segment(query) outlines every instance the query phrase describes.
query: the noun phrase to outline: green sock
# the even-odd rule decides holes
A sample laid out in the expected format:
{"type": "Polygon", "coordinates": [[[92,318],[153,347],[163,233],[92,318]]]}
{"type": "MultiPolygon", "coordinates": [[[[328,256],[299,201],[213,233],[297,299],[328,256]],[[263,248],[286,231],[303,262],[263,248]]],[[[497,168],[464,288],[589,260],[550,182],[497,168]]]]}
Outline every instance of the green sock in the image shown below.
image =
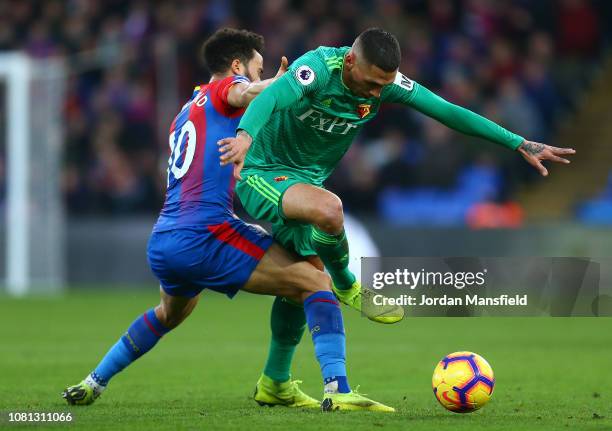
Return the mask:
{"type": "Polygon", "coordinates": [[[279,382],[286,382],[290,377],[290,371],[292,359],[296,348],[302,337],[306,324],[306,320],[303,308],[290,302],[283,298],[277,297],[274,302],[271,314],[271,324],[272,336],[268,356],[264,370],[264,374],[273,380],[279,382]]]}
{"type": "Polygon", "coordinates": [[[349,257],[349,246],[344,229],[340,235],[332,235],[313,227],[312,232],[312,237],[314,248],[317,253],[322,260],[332,279],[336,288],[342,290],[346,290],[351,288],[356,279],[353,273],[348,269],[349,257]]]}

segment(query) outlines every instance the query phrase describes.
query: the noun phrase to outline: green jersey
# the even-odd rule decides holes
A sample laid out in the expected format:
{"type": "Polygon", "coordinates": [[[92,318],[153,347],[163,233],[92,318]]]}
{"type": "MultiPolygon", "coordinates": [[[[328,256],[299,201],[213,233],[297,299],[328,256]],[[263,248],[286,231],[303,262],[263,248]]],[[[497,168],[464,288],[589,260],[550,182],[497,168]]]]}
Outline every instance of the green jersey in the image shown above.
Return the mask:
{"type": "Polygon", "coordinates": [[[508,147],[515,149],[522,143],[523,138],[472,112],[448,102],[398,72],[393,83],[384,87],[379,98],[365,98],[354,95],[343,83],[342,76],[344,57],[350,48],[320,47],[303,55],[294,62],[286,73],[255,99],[248,108],[238,127],[253,136],[253,143],[247,155],[244,168],[246,173],[251,169],[292,171],[312,184],[320,185],[327,179],[339,162],[364,124],[376,116],[382,103],[400,103],[414,108],[459,131],[484,138],[508,147]]]}

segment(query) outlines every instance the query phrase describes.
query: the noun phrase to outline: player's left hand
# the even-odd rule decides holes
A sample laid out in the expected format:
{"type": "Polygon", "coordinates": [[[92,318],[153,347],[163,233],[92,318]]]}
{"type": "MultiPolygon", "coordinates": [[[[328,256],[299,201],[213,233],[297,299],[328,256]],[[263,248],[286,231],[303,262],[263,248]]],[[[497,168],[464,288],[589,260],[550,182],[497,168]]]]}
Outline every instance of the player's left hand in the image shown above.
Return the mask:
{"type": "Polygon", "coordinates": [[[240,173],[244,164],[245,158],[252,141],[252,138],[247,133],[240,131],[236,137],[230,138],[225,138],[218,141],[219,151],[221,153],[220,160],[221,167],[234,163],[234,177],[238,180],[242,180],[240,173]]]}
{"type": "Polygon", "coordinates": [[[548,171],[541,162],[547,160],[565,164],[569,164],[571,162],[562,156],[572,155],[576,153],[575,149],[567,148],[561,148],[550,146],[536,142],[525,140],[518,149],[518,150],[528,163],[535,167],[539,171],[542,176],[548,176],[548,171]]]}

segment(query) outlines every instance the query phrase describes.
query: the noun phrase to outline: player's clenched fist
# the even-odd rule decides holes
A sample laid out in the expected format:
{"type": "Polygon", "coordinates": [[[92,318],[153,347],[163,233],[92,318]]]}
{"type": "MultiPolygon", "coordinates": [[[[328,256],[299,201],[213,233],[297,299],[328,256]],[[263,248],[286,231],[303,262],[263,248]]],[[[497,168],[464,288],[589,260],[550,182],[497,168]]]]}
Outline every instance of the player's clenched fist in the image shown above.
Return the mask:
{"type": "Polygon", "coordinates": [[[249,134],[241,130],[235,138],[225,138],[218,141],[219,151],[221,153],[220,160],[221,165],[223,166],[234,163],[234,176],[237,180],[241,180],[240,172],[244,164],[245,157],[252,142],[252,139],[249,134]]]}

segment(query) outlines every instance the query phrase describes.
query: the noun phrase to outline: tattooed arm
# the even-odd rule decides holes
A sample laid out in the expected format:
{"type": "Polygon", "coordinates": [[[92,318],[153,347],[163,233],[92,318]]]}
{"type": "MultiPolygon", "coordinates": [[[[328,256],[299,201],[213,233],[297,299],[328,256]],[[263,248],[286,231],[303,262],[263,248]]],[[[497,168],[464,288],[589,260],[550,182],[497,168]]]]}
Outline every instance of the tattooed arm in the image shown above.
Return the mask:
{"type": "Polygon", "coordinates": [[[528,163],[535,167],[543,177],[548,175],[548,170],[543,166],[542,161],[547,160],[566,164],[570,164],[570,161],[560,156],[570,155],[575,153],[575,150],[570,148],[560,148],[546,145],[531,141],[526,140],[519,146],[518,150],[528,163]]]}

